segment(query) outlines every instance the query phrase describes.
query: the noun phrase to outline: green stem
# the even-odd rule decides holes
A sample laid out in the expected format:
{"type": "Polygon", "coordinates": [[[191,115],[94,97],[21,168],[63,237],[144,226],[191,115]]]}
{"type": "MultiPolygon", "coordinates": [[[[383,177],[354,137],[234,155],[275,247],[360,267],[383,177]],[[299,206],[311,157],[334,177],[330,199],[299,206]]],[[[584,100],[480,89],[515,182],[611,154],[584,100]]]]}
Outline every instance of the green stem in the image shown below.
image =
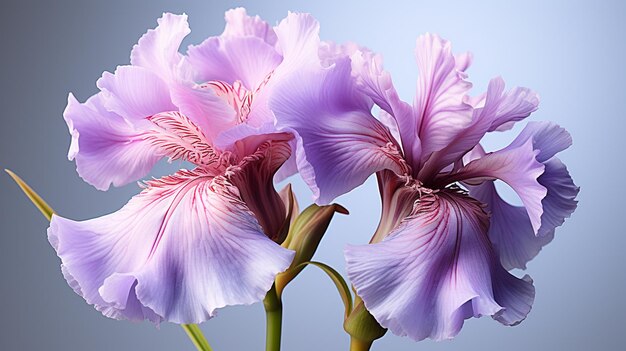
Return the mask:
{"type": "Polygon", "coordinates": [[[275,286],[273,284],[272,287],[263,300],[266,313],[266,351],[280,351],[281,343],[282,315],[282,300],[278,297],[275,286]]]}
{"type": "Polygon", "coordinates": [[[360,340],[353,337],[351,337],[350,346],[350,351],[369,351],[372,345],[373,341],[368,341],[370,342],[360,340]]]}
{"type": "Polygon", "coordinates": [[[212,351],[212,349],[199,327],[195,324],[181,324],[182,328],[184,329],[188,336],[199,351],[212,351]]]}

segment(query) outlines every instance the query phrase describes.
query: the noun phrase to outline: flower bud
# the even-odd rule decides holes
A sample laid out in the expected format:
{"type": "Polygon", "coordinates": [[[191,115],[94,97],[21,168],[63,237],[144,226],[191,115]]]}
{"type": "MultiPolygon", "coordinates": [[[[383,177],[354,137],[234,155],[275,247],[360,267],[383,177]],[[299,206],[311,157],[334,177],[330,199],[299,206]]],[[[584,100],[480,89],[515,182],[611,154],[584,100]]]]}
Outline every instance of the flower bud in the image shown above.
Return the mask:
{"type": "Polygon", "coordinates": [[[325,206],[320,206],[312,204],[296,217],[282,246],[295,251],[296,253],[293,261],[289,269],[276,277],[276,289],[279,296],[286,285],[297,276],[304,267],[300,264],[310,261],[313,256],[335,213],[348,214],[348,211],[343,207],[337,204],[333,204],[325,206]]]}
{"type": "Polygon", "coordinates": [[[354,308],[348,317],[344,320],[344,329],[351,337],[353,343],[356,342],[369,345],[375,340],[381,338],[386,333],[387,329],[383,328],[375,319],[365,307],[363,302],[361,300],[354,308]]]}

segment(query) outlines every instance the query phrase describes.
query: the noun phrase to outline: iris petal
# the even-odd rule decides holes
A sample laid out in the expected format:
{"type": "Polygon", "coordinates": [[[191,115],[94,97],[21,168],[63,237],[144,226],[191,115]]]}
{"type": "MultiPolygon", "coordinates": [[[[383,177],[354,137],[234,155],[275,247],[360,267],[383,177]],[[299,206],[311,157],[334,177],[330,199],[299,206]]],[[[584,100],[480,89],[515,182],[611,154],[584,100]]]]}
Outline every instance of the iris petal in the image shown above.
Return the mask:
{"type": "MultiPolygon", "coordinates": [[[[435,35],[427,34],[418,38],[415,52],[419,72],[415,102],[416,133],[421,138],[422,150],[421,160],[425,161],[432,152],[442,149],[451,142],[456,135],[470,124],[472,119],[472,107],[465,102],[465,97],[472,85],[466,79],[465,69],[469,66],[469,56],[461,56],[458,63],[456,58],[452,53],[450,43],[435,35]]],[[[414,160],[414,167],[418,166],[418,160],[414,160]]]]}
{"type": "Polygon", "coordinates": [[[358,93],[350,75],[350,61],[344,59],[331,68],[321,68],[304,70],[282,80],[275,88],[270,104],[277,118],[279,127],[291,128],[297,132],[298,150],[296,156],[300,174],[312,190],[318,203],[326,203],[361,184],[374,172],[388,168],[402,174],[407,172],[400,150],[387,128],[369,113],[370,107],[366,97],[358,93]]]}
{"type": "Polygon", "coordinates": [[[131,52],[131,65],[136,66],[143,67],[150,71],[159,75],[165,80],[171,80],[175,77],[179,65],[182,59],[182,55],[178,51],[183,39],[191,32],[189,28],[186,15],[176,15],[169,13],[164,13],[162,17],[158,20],[158,26],[154,29],[152,29],[142,36],[131,52]]]}
{"type": "Polygon", "coordinates": [[[70,93],[68,100],[68,104],[64,112],[64,117],[72,136],[72,140],[68,157],[71,160],[75,159],[78,173],[87,182],[100,190],[107,190],[111,184],[115,186],[121,186],[137,180],[145,176],[162,156],[150,142],[145,140],[142,135],[148,126],[139,129],[117,114],[108,111],[103,107],[102,96],[98,93],[83,104],[79,103],[70,93]]]}
{"type": "Polygon", "coordinates": [[[345,252],[349,277],[368,309],[381,325],[388,328],[396,335],[407,335],[415,340],[430,338],[439,340],[451,338],[459,332],[466,318],[489,315],[503,323],[509,325],[520,322],[529,311],[534,297],[534,289],[529,278],[519,279],[509,274],[501,265],[487,237],[488,220],[479,203],[462,194],[444,190],[432,195],[425,195],[417,203],[412,213],[381,243],[359,246],[348,246],[345,252]]]}
{"type": "Polygon", "coordinates": [[[213,316],[216,309],[229,305],[248,304],[261,300],[272,284],[275,275],[288,267],[294,253],[282,248],[267,237],[258,221],[242,199],[237,188],[225,177],[208,177],[197,171],[182,171],[174,175],[150,182],[148,187],[120,210],[112,214],[86,221],[77,222],[54,215],[48,232],[50,241],[61,259],[65,276],[77,292],[106,315],[113,318],[137,320],[147,319],[157,322],[163,320],[179,323],[199,323],[213,316]]]}
{"type": "Polygon", "coordinates": [[[471,123],[456,134],[445,147],[432,153],[419,171],[418,178],[426,183],[446,167],[460,160],[467,152],[475,147],[487,132],[495,130],[505,125],[510,125],[525,118],[537,109],[538,97],[529,89],[517,87],[505,92],[505,82],[500,78],[495,78],[490,81],[483,105],[473,110],[471,123]]]}

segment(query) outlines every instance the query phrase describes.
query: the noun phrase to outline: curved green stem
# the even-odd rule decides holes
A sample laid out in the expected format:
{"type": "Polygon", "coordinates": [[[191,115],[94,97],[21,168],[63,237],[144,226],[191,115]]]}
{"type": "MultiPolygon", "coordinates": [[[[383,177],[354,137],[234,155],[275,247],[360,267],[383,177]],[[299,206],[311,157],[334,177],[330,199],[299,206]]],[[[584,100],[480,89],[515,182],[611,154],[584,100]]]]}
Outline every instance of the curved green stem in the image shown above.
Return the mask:
{"type": "Polygon", "coordinates": [[[193,343],[199,351],[212,351],[212,349],[199,327],[195,324],[183,324],[181,325],[193,343]]]}
{"type": "Polygon", "coordinates": [[[275,284],[271,287],[263,301],[266,313],[266,351],[280,351],[281,343],[282,315],[282,302],[277,294],[275,284]]]}
{"type": "Polygon", "coordinates": [[[350,351],[369,351],[373,343],[373,341],[368,341],[370,342],[360,340],[353,337],[351,337],[350,344],[350,351]]]}

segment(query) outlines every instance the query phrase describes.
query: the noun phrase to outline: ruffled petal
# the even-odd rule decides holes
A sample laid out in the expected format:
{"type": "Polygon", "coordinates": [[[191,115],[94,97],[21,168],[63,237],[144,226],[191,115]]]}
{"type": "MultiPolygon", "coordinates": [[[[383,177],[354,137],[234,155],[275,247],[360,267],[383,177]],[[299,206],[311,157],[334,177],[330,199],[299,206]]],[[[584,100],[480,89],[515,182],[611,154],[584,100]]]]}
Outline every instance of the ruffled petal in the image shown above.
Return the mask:
{"type": "Polygon", "coordinates": [[[537,109],[538,101],[536,94],[525,88],[514,88],[510,91],[504,92],[505,84],[501,78],[494,78],[490,82],[483,102],[480,107],[473,110],[471,123],[455,135],[445,147],[432,153],[419,171],[418,178],[426,182],[431,179],[440,171],[446,167],[460,160],[467,152],[475,147],[487,132],[508,126],[512,126],[515,122],[523,119],[537,109]]]}
{"type": "Polygon", "coordinates": [[[268,44],[262,39],[255,36],[246,36],[244,37],[212,37],[195,46],[190,46],[188,50],[188,60],[195,72],[195,78],[196,82],[222,81],[231,84],[239,80],[248,91],[254,91],[277,66],[282,61],[282,57],[273,46],[268,44]]]}
{"type": "Polygon", "coordinates": [[[574,183],[566,167],[558,158],[554,157],[544,163],[545,167],[544,173],[539,178],[539,183],[546,187],[547,191],[546,197],[542,200],[543,210],[541,226],[538,233],[539,236],[549,236],[553,235],[555,228],[562,225],[566,218],[570,217],[577,207],[576,197],[580,189],[574,183]]]}
{"type": "Polygon", "coordinates": [[[570,134],[563,128],[552,122],[545,121],[537,122],[533,121],[528,123],[518,136],[507,148],[519,147],[528,141],[532,141],[533,147],[537,152],[536,160],[540,162],[544,162],[554,157],[557,153],[566,149],[572,145],[572,139],[570,134]]]}
{"type": "Polygon", "coordinates": [[[529,215],[533,230],[536,234],[541,225],[541,218],[543,211],[541,200],[548,194],[546,188],[538,182],[538,178],[544,171],[544,165],[536,159],[538,152],[534,149],[532,140],[529,140],[518,146],[511,145],[501,150],[486,155],[470,162],[458,171],[446,176],[439,180],[440,184],[447,184],[457,181],[464,181],[475,185],[487,180],[500,179],[509,185],[519,196],[529,215]]]}
{"type": "Polygon", "coordinates": [[[156,74],[143,67],[129,66],[119,66],[113,74],[106,72],[103,75],[97,82],[97,86],[101,89],[102,98],[104,106],[110,111],[119,115],[130,121],[140,121],[159,112],[175,111],[179,110],[171,101],[169,85],[156,74]]]}
{"type": "Polygon", "coordinates": [[[229,305],[248,304],[260,301],[272,285],[275,275],[288,267],[294,253],[281,247],[266,236],[254,215],[242,200],[236,187],[223,177],[210,177],[199,171],[182,171],[174,175],[150,182],[148,187],[120,210],[112,214],[91,220],[77,222],[54,215],[48,233],[49,239],[61,259],[65,276],[76,292],[106,316],[119,319],[166,321],[178,323],[199,323],[213,316],[216,309],[229,305]]]}
{"type": "Polygon", "coordinates": [[[355,88],[350,72],[350,61],[339,61],[331,68],[318,67],[314,69],[302,70],[284,79],[276,86],[269,104],[277,117],[279,128],[292,128],[297,134],[298,148],[296,156],[300,174],[312,190],[318,203],[328,203],[337,196],[345,193],[363,183],[374,172],[388,168],[402,174],[408,172],[399,147],[394,141],[388,129],[371,115],[369,103],[355,88]]]}
{"type": "Polygon", "coordinates": [[[425,160],[432,152],[442,149],[450,143],[457,134],[468,126],[472,120],[472,107],[466,101],[466,95],[472,85],[465,80],[467,76],[465,72],[471,60],[469,55],[461,56],[458,60],[452,53],[450,43],[435,35],[427,34],[417,38],[416,57],[419,72],[415,105],[417,131],[409,131],[420,136],[422,147],[421,159],[425,160]]]}
{"type": "Polygon", "coordinates": [[[107,190],[111,184],[115,186],[121,186],[137,180],[147,175],[154,165],[163,156],[156,152],[156,147],[142,137],[144,130],[137,128],[118,115],[105,109],[102,104],[102,96],[98,94],[92,97],[84,104],[79,103],[71,93],[68,98],[68,104],[64,112],[64,118],[72,136],[72,140],[68,156],[70,160],[76,159],[77,172],[87,182],[100,190],[107,190]]]}
{"type": "MultiPolygon", "coordinates": [[[[538,182],[548,190],[542,201],[543,211],[541,218],[541,227],[535,236],[526,208],[519,206],[514,206],[508,203],[499,196],[492,180],[475,186],[467,185],[471,195],[486,204],[487,211],[491,213],[491,223],[489,235],[500,256],[503,266],[507,269],[519,268],[524,270],[527,263],[538,254],[542,247],[552,241],[556,227],[560,226],[575,211],[577,204],[576,198],[579,189],[574,183],[565,166],[558,158],[554,157],[543,163],[545,168],[543,174],[538,178],[538,182]]],[[[479,146],[472,154],[472,159],[481,157],[485,154],[479,146]]]]}
{"type": "Polygon", "coordinates": [[[158,19],[158,26],[144,34],[133,48],[131,54],[131,64],[134,66],[140,66],[158,75],[164,79],[169,80],[174,78],[179,65],[182,59],[182,55],[178,51],[183,39],[191,32],[187,20],[187,15],[176,15],[169,13],[164,13],[162,17],[158,19]]]}
{"type": "Polygon", "coordinates": [[[412,213],[383,242],[361,246],[348,246],[345,252],[349,277],[367,308],[382,326],[388,328],[395,334],[418,340],[429,338],[438,340],[452,338],[459,332],[466,318],[488,315],[507,325],[519,324],[530,310],[534,297],[534,290],[530,278],[519,279],[509,274],[501,265],[487,237],[488,220],[479,203],[463,195],[445,190],[436,194],[423,196],[417,203],[412,213]]]}
{"type": "Polygon", "coordinates": [[[284,58],[279,69],[278,75],[285,74],[292,72],[299,67],[309,65],[319,65],[320,60],[319,55],[320,44],[319,33],[319,23],[309,14],[295,13],[289,12],[287,17],[280,22],[274,29],[277,36],[277,48],[284,58]]]}
{"type": "Polygon", "coordinates": [[[247,15],[245,7],[228,10],[225,14],[226,26],[222,35],[222,37],[243,37],[252,36],[260,38],[269,45],[274,46],[277,41],[277,37],[272,27],[264,21],[258,16],[254,16],[254,17],[247,15]]]}
{"type": "Polygon", "coordinates": [[[543,201],[547,196],[547,188],[559,179],[565,192],[562,200],[555,194],[548,198],[545,204],[551,207],[551,211],[557,211],[554,206],[562,208],[560,215],[546,215],[546,221],[562,223],[564,217],[569,216],[575,207],[574,199],[578,189],[573,183],[566,170],[556,171],[563,168],[555,163],[549,166],[551,170],[542,182],[539,178],[545,171],[547,161],[552,159],[556,154],[570,146],[572,142],[571,137],[566,130],[551,122],[530,122],[510,145],[499,151],[485,155],[470,162],[458,172],[444,177],[444,182],[463,180],[468,181],[475,185],[490,178],[501,179],[514,189],[522,201],[529,215],[534,233],[539,235],[549,233],[555,226],[546,224],[546,229],[539,230],[543,225],[543,215],[545,211],[543,201]],[[559,174],[555,179],[554,174],[559,174]]]}
{"type": "MultiPolygon", "coordinates": [[[[521,87],[516,87],[504,93],[504,81],[499,77],[492,80],[489,84],[496,86],[495,93],[497,97],[497,101],[490,109],[490,118],[492,122],[488,131],[490,132],[495,130],[502,131],[512,128],[515,123],[524,119],[537,110],[539,103],[539,96],[533,91],[527,88],[521,87]]],[[[489,91],[486,99],[489,100],[489,91]]]]}
{"type": "Polygon", "coordinates": [[[494,248],[498,253],[502,264],[505,269],[510,270],[515,268],[526,269],[526,264],[538,254],[543,247],[553,240],[553,235],[535,236],[527,211],[523,206],[515,206],[510,204],[501,198],[498,194],[493,181],[487,181],[477,186],[470,186],[470,195],[486,205],[486,210],[490,215],[489,238],[493,244],[494,248]]]}
{"type": "Polygon", "coordinates": [[[382,56],[376,55],[365,49],[361,49],[350,56],[352,63],[353,74],[357,79],[357,85],[360,90],[372,99],[374,103],[380,107],[383,111],[393,118],[393,124],[389,121],[386,125],[392,124],[396,125],[398,137],[395,138],[401,144],[407,160],[416,160],[412,163],[419,166],[419,160],[421,156],[421,144],[419,135],[417,133],[416,121],[412,107],[408,104],[401,101],[393,85],[391,77],[389,73],[383,69],[382,56]]]}

